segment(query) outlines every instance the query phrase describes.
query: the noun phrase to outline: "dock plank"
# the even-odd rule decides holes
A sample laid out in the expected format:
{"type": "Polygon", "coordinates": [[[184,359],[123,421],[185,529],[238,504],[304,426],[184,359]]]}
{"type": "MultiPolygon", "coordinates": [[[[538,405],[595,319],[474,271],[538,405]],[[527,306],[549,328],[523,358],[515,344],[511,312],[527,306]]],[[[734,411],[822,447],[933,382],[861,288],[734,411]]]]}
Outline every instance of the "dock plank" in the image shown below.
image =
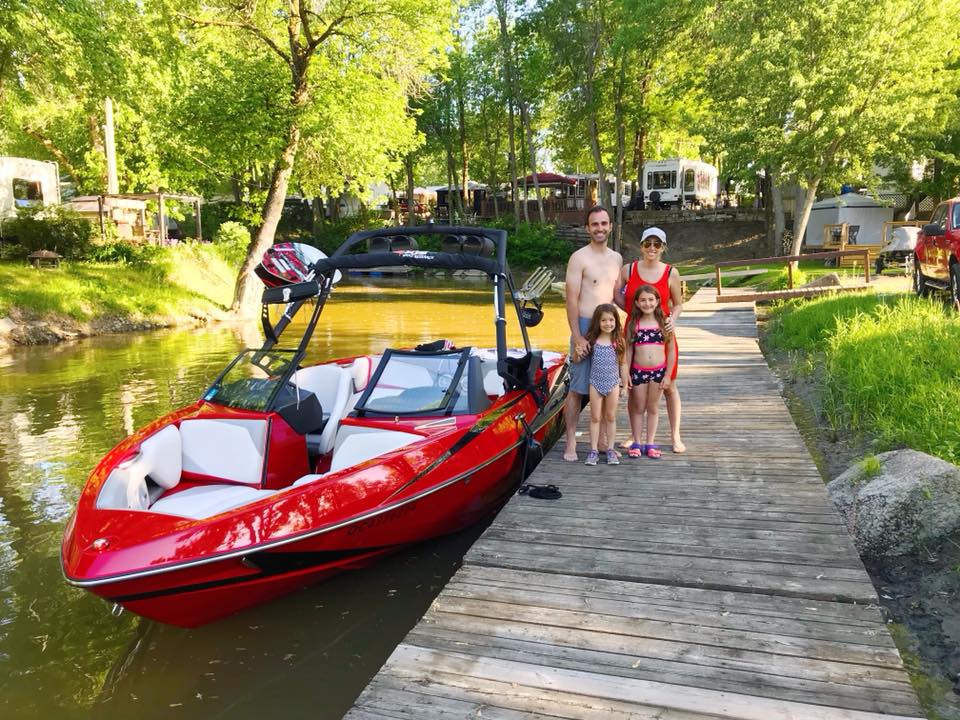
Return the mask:
{"type": "MultiPolygon", "coordinates": [[[[515,496],[469,551],[461,568],[357,700],[347,718],[543,718],[700,720],[710,718],[777,720],[896,720],[923,716],[877,604],[876,593],[780,395],[780,384],[760,354],[752,304],[716,302],[715,291],[704,289],[686,305],[679,332],[686,455],[671,454],[664,412],[659,436],[666,451],[661,461],[624,459],[620,466],[588,468],[562,460],[559,446],[550,451],[529,481],[558,484],[565,495],[555,502],[515,496]]],[[[628,425],[621,406],[618,440],[625,438],[628,425]]],[[[586,439],[586,415],[581,415],[578,440],[586,439]]]]}

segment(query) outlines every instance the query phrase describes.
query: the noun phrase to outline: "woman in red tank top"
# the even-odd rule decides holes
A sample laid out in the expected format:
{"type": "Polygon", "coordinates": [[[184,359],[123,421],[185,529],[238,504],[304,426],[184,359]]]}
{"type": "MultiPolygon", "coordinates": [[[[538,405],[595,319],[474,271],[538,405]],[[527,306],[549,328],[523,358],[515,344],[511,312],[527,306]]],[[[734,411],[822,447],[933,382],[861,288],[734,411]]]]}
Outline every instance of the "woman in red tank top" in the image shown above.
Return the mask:
{"type": "MultiPolygon", "coordinates": [[[[661,261],[666,245],[666,235],[660,228],[649,228],[641,235],[641,259],[624,267],[622,280],[624,289],[623,306],[629,308],[634,300],[634,296],[641,285],[648,284],[653,285],[659,293],[664,313],[675,324],[682,310],[682,291],[678,272],[670,265],[661,261]]],[[[681,404],[675,381],[665,393],[674,453],[682,453],[686,449],[680,435],[681,404]]],[[[667,364],[673,367],[671,379],[676,380],[678,369],[678,345],[676,341],[672,345],[676,354],[667,364]]],[[[677,334],[674,327],[674,338],[677,334]]]]}

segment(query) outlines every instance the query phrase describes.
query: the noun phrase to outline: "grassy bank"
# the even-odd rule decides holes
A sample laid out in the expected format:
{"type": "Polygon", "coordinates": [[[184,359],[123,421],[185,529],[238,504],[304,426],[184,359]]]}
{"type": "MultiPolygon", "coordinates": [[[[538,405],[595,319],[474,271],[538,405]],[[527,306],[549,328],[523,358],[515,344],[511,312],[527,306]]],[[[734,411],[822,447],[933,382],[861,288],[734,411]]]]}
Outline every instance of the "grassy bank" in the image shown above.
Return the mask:
{"type": "Polygon", "coordinates": [[[34,270],[21,261],[0,262],[0,317],[8,315],[35,321],[53,318],[70,320],[80,324],[90,323],[104,317],[154,321],[158,324],[173,324],[188,317],[209,317],[223,313],[231,302],[236,270],[224,260],[216,246],[189,244],[154,250],[147,255],[125,262],[65,262],[57,269],[34,270]]]}
{"type": "Polygon", "coordinates": [[[928,301],[905,295],[856,294],[788,302],[774,308],[765,341],[769,349],[791,354],[795,370],[808,376],[818,389],[824,416],[837,433],[851,432],[875,440],[877,451],[899,447],[910,447],[960,464],[960,356],[960,319],[937,300],[928,301]]]}

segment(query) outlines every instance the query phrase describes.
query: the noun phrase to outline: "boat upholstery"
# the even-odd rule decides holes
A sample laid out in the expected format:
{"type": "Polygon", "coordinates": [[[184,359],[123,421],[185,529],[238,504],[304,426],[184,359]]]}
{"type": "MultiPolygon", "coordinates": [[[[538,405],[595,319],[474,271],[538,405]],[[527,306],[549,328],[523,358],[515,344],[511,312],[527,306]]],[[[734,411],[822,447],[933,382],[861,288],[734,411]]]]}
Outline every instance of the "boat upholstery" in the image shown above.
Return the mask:
{"type": "Polygon", "coordinates": [[[410,433],[349,425],[340,426],[333,452],[330,469],[327,473],[306,475],[293,483],[295,486],[311,482],[337,471],[356,465],[423,439],[421,435],[410,433]]]}
{"type": "Polygon", "coordinates": [[[353,379],[353,385],[354,393],[360,393],[365,389],[372,375],[373,369],[373,359],[369,356],[358,356],[351,365],[350,369],[353,379]]]}
{"type": "Polygon", "coordinates": [[[208,518],[239,506],[251,503],[274,494],[275,490],[264,490],[238,485],[203,485],[183,490],[168,497],[162,497],[150,507],[149,511],[197,519],[208,518]]]}
{"type": "Polygon", "coordinates": [[[345,413],[351,395],[354,382],[354,376],[352,371],[334,364],[307,367],[299,370],[291,377],[294,384],[315,394],[321,405],[326,422],[322,431],[318,434],[310,434],[310,447],[320,454],[327,454],[333,447],[339,422],[345,413]]]}
{"type": "Polygon", "coordinates": [[[505,393],[505,384],[502,377],[499,374],[496,367],[496,362],[491,364],[483,361],[482,365],[483,371],[483,385],[485,393],[489,396],[498,397],[505,393]]]}
{"type": "Polygon", "coordinates": [[[233,482],[259,486],[262,482],[265,450],[267,439],[267,421],[260,419],[195,418],[182,420],[180,424],[183,470],[200,476],[213,477],[233,482]]]}
{"type": "Polygon", "coordinates": [[[106,479],[97,499],[97,507],[144,510],[149,507],[150,499],[147,477],[162,489],[171,489],[180,482],[182,465],[182,450],[180,433],[175,425],[169,425],[142,441],[137,455],[119,464],[106,479]]]}

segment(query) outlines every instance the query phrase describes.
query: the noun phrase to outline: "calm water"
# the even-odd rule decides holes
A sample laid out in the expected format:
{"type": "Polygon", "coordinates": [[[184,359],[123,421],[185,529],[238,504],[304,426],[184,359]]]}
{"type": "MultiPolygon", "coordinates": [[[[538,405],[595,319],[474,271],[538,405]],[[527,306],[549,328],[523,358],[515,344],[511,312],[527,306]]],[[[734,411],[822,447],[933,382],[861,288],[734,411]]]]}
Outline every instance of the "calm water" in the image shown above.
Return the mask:
{"type": "MultiPolygon", "coordinates": [[[[117,441],[164,412],[195,400],[218,370],[243,346],[260,344],[258,327],[179,331],[99,338],[63,346],[21,349],[0,358],[0,716],[6,718],[249,718],[280,717],[339,718],[451,575],[480,529],[412,548],[374,565],[203,628],[188,630],[155,624],[127,613],[114,617],[105,602],[67,585],[62,579],[58,556],[62,530],[91,467],[117,441]]],[[[340,285],[333,295],[312,346],[317,359],[355,354],[441,338],[493,346],[493,311],[486,284],[464,279],[451,286],[400,281],[340,285]]],[[[562,303],[558,298],[547,305],[545,321],[530,331],[533,344],[548,349],[564,349],[567,334],[562,303]]]]}

